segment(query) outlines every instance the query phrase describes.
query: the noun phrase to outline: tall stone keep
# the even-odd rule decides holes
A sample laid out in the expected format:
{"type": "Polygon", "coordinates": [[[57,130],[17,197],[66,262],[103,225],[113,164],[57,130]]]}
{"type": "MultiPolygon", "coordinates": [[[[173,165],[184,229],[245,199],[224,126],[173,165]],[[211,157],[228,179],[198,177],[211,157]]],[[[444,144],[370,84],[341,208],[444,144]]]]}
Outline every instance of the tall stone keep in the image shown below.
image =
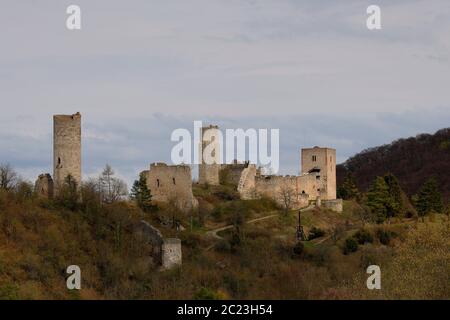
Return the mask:
{"type": "Polygon", "coordinates": [[[53,150],[54,154],[54,172],[53,176],[54,182],[54,190],[56,195],[63,184],[66,177],[70,174],[80,186],[81,181],[81,115],[79,112],[72,115],[54,115],[53,119],[54,125],[54,146],[53,150]]]}
{"type": "Polygon", "coordinates": [[[220,141],[221,133],[218,126],[209,125],[211,126],[201,128],[201,139],[199,151],[200,151],[199,179],[199,184],[219,185],[219,173],[221,166],[221,148],[220,141]],[[210,159],[206,159],[205,156],[209,156],[210,159]]]}
{"type": "Polygon", "coordinates": [[[301,171],[302,175],[310,173],[315,173],[316,184],[317,191],[321,199],[326,200],[332,200],[336,199],[336,149],[328,148],[312,147],[314,148],[305,148],[301,150],[301,171]]]}

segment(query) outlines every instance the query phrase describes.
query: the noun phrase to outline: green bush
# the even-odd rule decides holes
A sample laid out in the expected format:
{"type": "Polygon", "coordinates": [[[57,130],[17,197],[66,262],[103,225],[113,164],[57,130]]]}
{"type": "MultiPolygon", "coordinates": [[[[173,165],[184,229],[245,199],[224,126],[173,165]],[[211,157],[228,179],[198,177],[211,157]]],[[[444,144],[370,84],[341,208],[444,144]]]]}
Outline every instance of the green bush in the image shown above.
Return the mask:
{"type": "Polygon", "coordinates": [[[366,243],[373,243],[373,237],[371,233],[368,230],[364,229],[360,229],[354,234],[354,238],[358,241],[358,243],[362,245],[366,243]]]}
{"type": "Polygon", "coordinates": [[[344,254],[348,254],[354,252],[356,252],[358,249],[358,243],[356,239],[352,237],[351,238],[347,238],[345,241],[343,251],[344,254]]]}
{"type": "Polygon", "coordinates": [[[19,299],[19,296],[18,292],[19,290],[17,285],[11,284],[8,284],[0,286],[0,300],[15,300],[19,299]]]}
{"type": "Polygon", "coordinates": [[[382,243],[384,245],[389,245],[390,242],[392,238],[396,236],[396,235],[394,232],[387,230],[383,228],[379,228],[378,230],[377,228],[376,234],[381,244],[382,243]]]}
{"type": "Polygon", "coordinates": [[[308,240],[313,240],[311,239],[319,238],[325,235],[325,231],[321,229],[316,227],[312,227],[310,231],[308,236],[308,240]]]}
{"type": "Polygon", "coordinates": [[[198,290],[194,296],[194,300],[218,300],[218,296],[217,295],[213,290],[203,287],[198,290]]]}

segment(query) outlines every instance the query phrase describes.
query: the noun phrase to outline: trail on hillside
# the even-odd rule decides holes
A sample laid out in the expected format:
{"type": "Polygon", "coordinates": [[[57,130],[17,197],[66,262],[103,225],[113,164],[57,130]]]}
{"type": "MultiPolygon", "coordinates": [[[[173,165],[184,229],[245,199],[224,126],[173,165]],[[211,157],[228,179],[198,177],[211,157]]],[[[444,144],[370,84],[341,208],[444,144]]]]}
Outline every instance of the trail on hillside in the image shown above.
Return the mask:
{"type": "MultiPolygon", "coordinates": [[[[227,230],[232,229],[234,226],[232,224],[221,227],[208,231],[207,230],[206,236],[217,240],[223,240],[224,238],[218,235],[218,233],[227,230]]],[[[268,219],[278,216],[280,215],[278,214],[272,214],[266,216],[249,220],[245,222],[245,224],[249,224],[254,223],[268,219]]],[[[310,210],[314,208],[316,206],[312,205],[311,205],[307,207],[300,210],[302,212],[310,210]]],[[[215,246],[213,245],[210,246],[206,248],[207,251],[213,248],[215,246]]]]}

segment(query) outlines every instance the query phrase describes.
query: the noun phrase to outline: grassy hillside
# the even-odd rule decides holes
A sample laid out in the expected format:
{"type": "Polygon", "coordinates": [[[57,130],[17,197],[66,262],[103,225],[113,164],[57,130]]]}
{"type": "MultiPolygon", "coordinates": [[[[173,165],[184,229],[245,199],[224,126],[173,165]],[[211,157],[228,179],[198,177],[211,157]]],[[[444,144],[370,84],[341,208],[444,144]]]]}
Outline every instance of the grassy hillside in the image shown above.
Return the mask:
{"type": "Polygon", "coordinates": [[[191,214],[182,214],[169,206],[150,213],[144,213],[131,202],[120,202],[102,206],[86,196],[74,211],[65,209],[57,203],[37,199],[31,195],[25,196],[13,191],[0,191],[0,299],[258,299],[297,299],[448,298],[450,293],[448,277],[450,235],[448,218],[443,215],[428,215],[424,221],[394,217],[388,225],[365,224],[364,229],[372,238],[371,242],[360,244],[355,252],[344,252],[346,240],[361,233],[360,204],[347,200],[343,214],[314,209],[303,213],[302,219],[307,235],[319,229],[325,233],[298,246],[295,237],[298,212],[283,213],[269,200],[242,201],[236,198],[232,189],[225,187],[207,188],[195,186],[195,192],[200,201],[200,210],[191,214]],[[142,218],[148,220],[166,235],[177,236],[182,239],[183,263],[181,268],[163,272],[157,271],[149,256],[149,246],[134,235],[133,225],[142,218]],[[382,291],[372,292],[365,287],[366,276],[365,269],[370,264],[379,264],[382,270],[382,291]],[[78,264],[82,271],[82,290],[69,292],[65,286],[67,265],[78,264]],[[233,227],[219,234],[223,240],[211,238],[207,231],[229,224],[233,227]],[[186,229],[177,232],[166,222],[175,216],[186,229]],[[246,223],[249,219],[274,215],[273,217],[253,223],[246,223]]]}
{"type": "Polygon", "coordinates": [[[378,176],[382,176],[389,172],[398,178],[403,188],[410,196],[416,193],[426,180],[432,176],[437,177],[442,194],[447,201],[450,199],[450,128],[446,128],[438,131],[434,134],[422,134],[405,139],[400,139],[389,144],[365,150],[349,159],[344,163],[337,166],[337,173],[338,185],[341,185],[345,177],[349,172],[352,173],[360,190],[367,191],[373,180],[378,176]]]}

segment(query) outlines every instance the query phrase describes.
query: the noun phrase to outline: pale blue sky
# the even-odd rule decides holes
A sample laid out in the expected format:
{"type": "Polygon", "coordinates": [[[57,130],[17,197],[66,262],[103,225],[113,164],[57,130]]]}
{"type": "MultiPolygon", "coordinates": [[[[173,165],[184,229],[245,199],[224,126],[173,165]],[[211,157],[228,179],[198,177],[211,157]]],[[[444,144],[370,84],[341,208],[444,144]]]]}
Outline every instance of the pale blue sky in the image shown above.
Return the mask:
{"type": "Polygon", "coordinates": [[[83,172],[94,175],[107,161],[129,182],[152,161],[170,161],[170,132],[177,127],[192,128],[192,121],[200,120],[234,128],[280,128],[282,173],[297,173],[300,147],[317,145],[336,147],[340,161],[362,149],[421,132],[433,132],[450,124],[450,2],[446,0],[376,1],[350,0],[346,1],[232,0],[150,1],[146,0],[126,1],[99,0],[61,1],[1,0],[0,8],[0,162],[10,162],[27,178],[34,179],[40,172],[51,172],[52,114],[81,112],[83,116],[83,172]],[[78,4],[82,10],[82,31],[68,31],[65,27],[65,9],[70,4],[78,4]],[[382,11],[382,31],[368,31],[365,25],[368,4],[378,4],[382,11]]]}

